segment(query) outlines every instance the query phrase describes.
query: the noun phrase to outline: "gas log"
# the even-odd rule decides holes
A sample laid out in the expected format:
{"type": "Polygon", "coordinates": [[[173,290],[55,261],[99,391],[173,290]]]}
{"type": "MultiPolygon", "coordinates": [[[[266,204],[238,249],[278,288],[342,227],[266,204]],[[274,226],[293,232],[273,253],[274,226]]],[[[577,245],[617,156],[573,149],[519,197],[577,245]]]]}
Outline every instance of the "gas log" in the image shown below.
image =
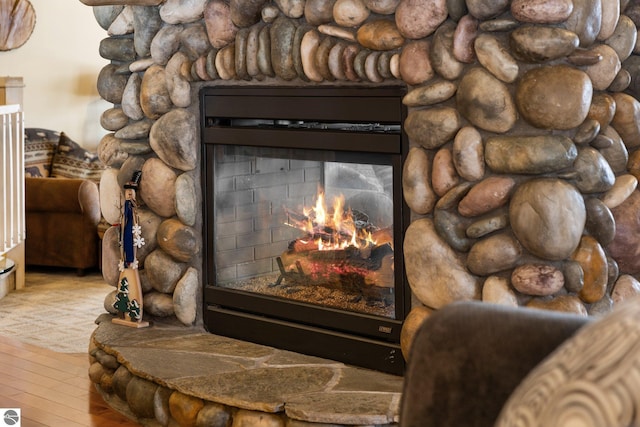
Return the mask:
{"type": "Polygon", "coordinates": [[[388,298],[393,292],[394,280],[392,230],[388,228],[372,232],[369,240],[358,239],[357,245],[350,245],[334,249],[320,249],[324,246],[334,244],[335,230],[324,230],[311,233],[290,242],[288,249],[277,258],[280,275],[275,285],[298,286],[322,286],[353,294],[356,299],[362,297],[373,300],[382,300],[388,303],[388,298]]]}

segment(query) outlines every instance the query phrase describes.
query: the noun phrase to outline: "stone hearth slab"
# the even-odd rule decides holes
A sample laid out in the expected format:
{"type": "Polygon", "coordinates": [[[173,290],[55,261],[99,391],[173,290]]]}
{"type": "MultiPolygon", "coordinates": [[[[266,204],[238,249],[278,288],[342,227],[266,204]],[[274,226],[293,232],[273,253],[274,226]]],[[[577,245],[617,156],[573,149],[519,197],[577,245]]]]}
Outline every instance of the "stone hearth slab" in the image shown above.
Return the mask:
{"type": "MultiPolygon", "coordinates": [[[[92,338],[97,348],[112,356],[133,375],[174,391],[228,408],[228,414],[234,414],[239,409],[279,415],[299,423],[321,423],[335,425],[397,425],[403,377],[350,366],[334,361],[300,354],[211,334],[198,327],[189,328],[166,321],[154,322],[151,328],[139,329],[113,324],[111,315],[105,314],[96,319],[98,326],[92,338]]],[[[113,404],[114,398],[126,403],[102,389],[106,401],[113,404]]],[[[129,415],[137,415],[132,411],[124,411],[129,415]]],[[[145,420],[135,417],[144,424],[145,420]]]]}

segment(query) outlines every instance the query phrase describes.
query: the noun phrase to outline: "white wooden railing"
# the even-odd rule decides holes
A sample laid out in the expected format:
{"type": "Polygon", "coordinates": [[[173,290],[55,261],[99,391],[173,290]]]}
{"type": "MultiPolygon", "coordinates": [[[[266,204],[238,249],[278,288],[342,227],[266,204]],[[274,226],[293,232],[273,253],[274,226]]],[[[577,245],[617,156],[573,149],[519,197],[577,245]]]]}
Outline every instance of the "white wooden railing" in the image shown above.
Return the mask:
{"type": "Polygon", "coordinates": [[[21,244],[26,237],[25,212],[24,165],[24,118],[20,105],[1,105],[0,111],[0,200],[3,206],[2,217],[0,217],[0,259],[9,251],[21,244]]]}

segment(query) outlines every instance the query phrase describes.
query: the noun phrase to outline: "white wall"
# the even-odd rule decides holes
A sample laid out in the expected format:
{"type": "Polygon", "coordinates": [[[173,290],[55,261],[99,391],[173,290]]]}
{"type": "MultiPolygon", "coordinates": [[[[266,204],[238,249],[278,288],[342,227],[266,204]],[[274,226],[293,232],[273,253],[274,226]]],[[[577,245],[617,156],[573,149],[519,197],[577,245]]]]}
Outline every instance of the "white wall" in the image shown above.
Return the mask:
{"type": "Polygon", "coordinates": [[[27,127],[39,127],[63,131],[72,139],[87,149],[94,150],[106,132],[99,124],[100,114],[113,105],[101,99],[95,86],[100,70],[109,62],[98,54],[100,40],[107,37],[107,32],[99,26],[93,14],[93,9],[77,0],[30,0],[36,12],[36,22],[34,30],[28,41],[17,49],[0,52],[0,76],[22,76],[24,80],[24,100],[25,122],[27,127]]]}

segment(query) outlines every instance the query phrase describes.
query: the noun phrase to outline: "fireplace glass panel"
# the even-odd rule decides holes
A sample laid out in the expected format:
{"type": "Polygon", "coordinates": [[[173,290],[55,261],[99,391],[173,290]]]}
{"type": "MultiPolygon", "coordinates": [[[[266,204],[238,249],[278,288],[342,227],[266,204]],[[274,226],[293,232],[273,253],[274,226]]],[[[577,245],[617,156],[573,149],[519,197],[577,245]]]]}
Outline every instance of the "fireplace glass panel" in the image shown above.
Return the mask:
{"type": "Polygon", "coordinates": [[[394,252],[393,171],[389,154],[361,153],[219,144],[215,146],[213,173],[215,283],[217,287],[323,307],[394,319],[396,315],[395,304],[394,252]]]}

